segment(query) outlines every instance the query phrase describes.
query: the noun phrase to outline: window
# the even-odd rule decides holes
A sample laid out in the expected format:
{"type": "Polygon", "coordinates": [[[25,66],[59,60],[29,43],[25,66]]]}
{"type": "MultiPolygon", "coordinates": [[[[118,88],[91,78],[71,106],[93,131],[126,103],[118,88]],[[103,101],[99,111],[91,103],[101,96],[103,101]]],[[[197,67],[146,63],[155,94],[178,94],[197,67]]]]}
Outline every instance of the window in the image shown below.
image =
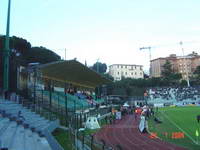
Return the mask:
{"type": "Polygon", "coordinates": [[[124,67],[127,68],[127,66],[124,67]]]}
{"type": "Polygon", "coordinates": [[[127,75],[127,72],[125,72],[125,75],[127,75]]]}
{"type": "Polygon", "coordinates": [[[130,74],[133,75],[133,73],[130,74]]]}
{"type": "Polygon", "coordinates": [[[119,65],[116,66],[119,68],[119,65]]]}
{"type": "Polygon", "coordinates": [[[137,73],[135,71],[135,75],[137,75],[137,73]]]}
{"type": "Polygon", "coordinates": [[[120,67],[123,68],[123,66],[120,67]]]}
{"type": "Polygon", "coordinates": [[[119,76],[119,71],[118,74],[119,76]]]}

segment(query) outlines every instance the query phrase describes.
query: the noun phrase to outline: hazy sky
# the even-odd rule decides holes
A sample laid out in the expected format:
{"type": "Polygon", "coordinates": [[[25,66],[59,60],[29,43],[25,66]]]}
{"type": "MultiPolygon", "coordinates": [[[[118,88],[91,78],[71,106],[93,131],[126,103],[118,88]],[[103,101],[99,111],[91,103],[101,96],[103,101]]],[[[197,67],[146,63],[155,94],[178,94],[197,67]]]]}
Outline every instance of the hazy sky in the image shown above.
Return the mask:
{"type": "MultiPolygon", "coordinates": [[[[138,47],[151,46],[155,46],[152,50],[152,58],[167,56],[171,53],[182,55],[179,42],[183,40],[183,45],[186,54],[195,51],[200,53],[200,0],[69,0],[12,0],[12,1],[10,36],[14,35],[25,38],[32,43],[32,46],[43,46],[53,50],[64,58],[64,49],[67,48],[67,59],[72,59],[76,57],[79,61],[84,63],[86,59],[88,64],[91,65],[99,58],[99,61],[107,63],[108,65],[120,63],[144,65],[146,70],[147,70],[149,63],[149,51],[140,51],[138,47]]],[[[0,34],[5,34],[6,28],[6,22],[7,4],[8,0],[0,0],[0,34]]]]}

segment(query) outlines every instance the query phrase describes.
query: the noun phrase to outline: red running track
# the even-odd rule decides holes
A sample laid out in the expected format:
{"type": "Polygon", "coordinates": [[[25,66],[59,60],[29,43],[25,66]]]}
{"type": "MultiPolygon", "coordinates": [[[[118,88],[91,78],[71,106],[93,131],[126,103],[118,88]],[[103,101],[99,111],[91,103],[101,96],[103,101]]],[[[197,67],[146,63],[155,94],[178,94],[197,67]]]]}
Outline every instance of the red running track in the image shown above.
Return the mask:
{"type": "Polygon", "coordinates": [[[175,145],[168,143],[157,138],[151,138],[150,139],[149,134],[140,133],[138,127],[138,121],[135,121],[133,115],[127,115],[121,120],[117,120],[117,122],[115,122],[115,124],[104,126],[100,131],[95,134],[95,139],[99,141],[101,141],[103,139],[106,143],[108,145],[116,149],[116,146],[119,145],[121,146],[123,150],[185,150],[185,148],[179,147],[175,145]]]}

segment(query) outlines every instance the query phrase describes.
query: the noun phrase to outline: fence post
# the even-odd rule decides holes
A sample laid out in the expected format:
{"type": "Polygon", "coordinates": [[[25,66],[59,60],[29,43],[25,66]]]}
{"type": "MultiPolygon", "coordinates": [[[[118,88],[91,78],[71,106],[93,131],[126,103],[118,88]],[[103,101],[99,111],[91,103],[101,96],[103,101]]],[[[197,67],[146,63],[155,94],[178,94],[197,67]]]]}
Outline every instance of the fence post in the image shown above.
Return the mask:
{"type": "Polygon", "coordinates": [[[94,139],[94,135],[91,134],[91,148],[90,146],[91,150],[93,150],[93,145],[94,139]]]}
{"type": "Polygon", "coordinates": [[[66,118],[65,116],[66,120],[66,126],[70,125],[69,124],[68,119],[68,110],[67,103],[68,105],[67,100],[67,95],[65,93],[65,108],[66,118]]]}
{"type": "Polygon", "coordinates": [[[101,140],[103,145],[102,146],[102,150],[105,150],[105,142],[102,138],[101,140]]]}
{"type": "Polygon", "coordinates": [[[83,136],[82,139],[82,149],[84,150],[85,137],[85,131],[81,132],[83,133],[82,136],[83,136]]]}
{"type": "Polygon", "coordinates": [[[33,94],[34,98],[34,106],[36,103],[36,68],[34,68],[34,96],[33,94]]]}
{"type": "Polygon", "coordinates": [[[68,109],[67,105],[68,107],[67,96],[67,85],[66,83],[65,83],[64,87],[65,85],[64,91],[65,95],[64,93],[65,101],[65,108],[66,118],[65,116],[66,120],[66,126],[69,126],[69,122],[68,113],[68,109]]]}

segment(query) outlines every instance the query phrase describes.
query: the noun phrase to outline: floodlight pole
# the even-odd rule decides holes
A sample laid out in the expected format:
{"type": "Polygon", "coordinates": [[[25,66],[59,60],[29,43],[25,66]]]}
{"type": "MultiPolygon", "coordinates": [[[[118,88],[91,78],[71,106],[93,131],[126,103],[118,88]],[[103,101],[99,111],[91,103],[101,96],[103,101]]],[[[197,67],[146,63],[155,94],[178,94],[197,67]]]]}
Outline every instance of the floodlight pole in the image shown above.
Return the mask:
{"type": "Polygon", "coordinates": [[[189,76],[188,71],[188,67],[186,61],[186,57],[184,55],[184,49],[182,45],[183,45],[183,42],[181,40],[180,44],[182,52],[183,58],[185,65],[186,69],[185,67],[186,74],[187,82],[188,87],[190,87],[189,76]]]}
{"type": "Polygon", "coordinates": [[[8,0],[8,6],[7,21],[6,36],[5,41],[5,45],[3,55],[3,87],[4,91],[8,91],[9,89],[9,57],[10,53],[9,42],[9,36],[10,20],[10,12],[11,0],[8,0]]]}
{"type": "Polygon", "coordinates": [[[151,53],[151,48],[153,47],[150,46],[148,47],[141,47],[140,50],[147,50],[145,49],[149,50],[149,64],[150,62],[149,69],[149,74],[151,75],[152,74],[151,71],[151,56],[152,58],[151,53]]]}

